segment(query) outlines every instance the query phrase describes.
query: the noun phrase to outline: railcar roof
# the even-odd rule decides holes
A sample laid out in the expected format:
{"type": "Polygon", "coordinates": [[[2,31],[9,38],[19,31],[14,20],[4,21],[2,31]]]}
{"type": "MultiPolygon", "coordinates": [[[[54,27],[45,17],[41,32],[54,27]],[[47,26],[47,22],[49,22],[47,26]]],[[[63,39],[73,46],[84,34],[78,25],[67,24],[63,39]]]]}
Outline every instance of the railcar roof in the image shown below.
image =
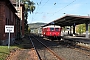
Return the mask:
{"type": "Polygon", "coordinates": [[[53,25],[66,26],[78,25],[79,24],[90,23],[90,16],[86,16],[74,15],[66,15],[53,21],[43,26],[53,25]]]}
{"type": "Polygon", "coordinates": [[[51,25],[43,27],[44,28],[51,27],[60,28],[60,26],[54,25],[51,25]]]}

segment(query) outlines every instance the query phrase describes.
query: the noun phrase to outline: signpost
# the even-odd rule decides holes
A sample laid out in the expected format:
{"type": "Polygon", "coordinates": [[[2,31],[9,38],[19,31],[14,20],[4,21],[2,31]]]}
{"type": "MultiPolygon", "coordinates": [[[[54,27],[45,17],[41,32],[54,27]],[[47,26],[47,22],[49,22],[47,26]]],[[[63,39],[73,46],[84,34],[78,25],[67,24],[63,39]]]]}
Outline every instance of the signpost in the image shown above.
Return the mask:
{"type": "Polygon", "coordinates": [[[8,44],[8,50],[10,47],[10,33],[14,33],[14,26],[12,25],[5,25],[5,33],[9,33],[8,44]]]}

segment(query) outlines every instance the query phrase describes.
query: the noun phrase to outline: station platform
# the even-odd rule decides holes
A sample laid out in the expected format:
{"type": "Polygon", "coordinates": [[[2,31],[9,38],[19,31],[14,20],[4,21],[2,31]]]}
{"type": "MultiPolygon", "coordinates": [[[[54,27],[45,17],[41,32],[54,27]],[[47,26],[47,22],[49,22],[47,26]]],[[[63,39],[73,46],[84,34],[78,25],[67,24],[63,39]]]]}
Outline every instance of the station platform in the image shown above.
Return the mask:
{"type": "Polygon", "coordinates": [[[90,38],[82,37],[69,36],[62,36],[63,39],[68,40],[79,42],[86,43],[86,44],[90,44],[90,38]]]}

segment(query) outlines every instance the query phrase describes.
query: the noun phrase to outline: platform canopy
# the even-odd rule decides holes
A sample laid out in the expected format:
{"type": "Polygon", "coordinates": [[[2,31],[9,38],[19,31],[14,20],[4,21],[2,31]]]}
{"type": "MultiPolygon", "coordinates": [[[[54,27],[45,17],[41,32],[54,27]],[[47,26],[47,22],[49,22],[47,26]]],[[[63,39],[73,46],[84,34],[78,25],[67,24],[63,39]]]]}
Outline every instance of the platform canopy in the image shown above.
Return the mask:
{"type": "Polygon", "coordinates": [[[64,26],[69,26],[81,24],[88,23],[90,23],[90,16],[86,16],[74,15],[66,15],[53,21],[43,26],[52,25],[58,25],[63,27],[64,26]]]}

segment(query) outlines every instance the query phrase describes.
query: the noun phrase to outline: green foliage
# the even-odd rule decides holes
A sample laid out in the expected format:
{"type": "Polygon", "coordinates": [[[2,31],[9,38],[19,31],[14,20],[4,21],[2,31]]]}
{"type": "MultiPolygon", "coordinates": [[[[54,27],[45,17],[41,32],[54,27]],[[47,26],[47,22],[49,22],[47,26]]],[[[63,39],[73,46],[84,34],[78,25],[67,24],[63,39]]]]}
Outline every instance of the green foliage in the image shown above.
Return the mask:
{"type": "Polygon", "coordinates": [[[5,46],[0,46],[0,60],[4,60],[9,53],[9,51],[7,47],[5,46]]]}
{"type": "Polygon", "coordinates": [[[33,13],[33,12],[35,9],[34,3],[35,4],[33,1],[27,0],[21,0],[22,4],[23,2],[25,7],[24,20],[25,20],[24,24],[25,28],[25,32],[29,31],[28,30],[28,25],[27,22],[28,24],[27,20],[28,16],[28,12],[30,12],[30,14],[33,13]]]}
{"type": "Polygon", "coordinates": [[[43,23],[37,22],[39,23],[32,23],[28,24],[29,28],[28,26],[28,31],[31,33],[38,33],[38,28],[40,28],[42,26],[46,24],[47,23],[43,23]]]}
{"type": "Polygon", "coordinates": [[[28,32],[30,33],[30,28],[28,28],[28,32]]]}
{"type": "MultiPolygon", "coordinates": [[[[28,16],[28,11],[30,14],[34,12],[35,8],[34,4],[35,6],[35,3],[33,1],[29,0],[20,0],[20,2],[24,4],[25,8],[24,15],[24,22],[25,20],[24,24],[25,28],[24,27],[26,33],[28,31],[28,27],[27,24],[28,26],[27,22],[28,24],[27,20],[28,16]]],[[[19,4],[19,0],[10,0],[15,3],[17,2],[17,4],[19,4]]]]}
{"type": "Polygon", "coordinates": [[[82,24],[78,25],[78,26],[76,30],[76,32],[80,34],[85,32],[86,31],[86,27],[85,24],[82,24]]]}
{"type": "Polygon", "coordinates": [[[11,49],[9,50],[7,46],[0,46],[0,60],[5,60],[6,58],[10,53],[11,52],[9,51],[18,47],[14,46],[13,46],[9,48],[11,49]]]}
{"type": "Polygon", "coordinates": [[[90,32],[90,24],[89,26],[89,34],[90,32]]]}

